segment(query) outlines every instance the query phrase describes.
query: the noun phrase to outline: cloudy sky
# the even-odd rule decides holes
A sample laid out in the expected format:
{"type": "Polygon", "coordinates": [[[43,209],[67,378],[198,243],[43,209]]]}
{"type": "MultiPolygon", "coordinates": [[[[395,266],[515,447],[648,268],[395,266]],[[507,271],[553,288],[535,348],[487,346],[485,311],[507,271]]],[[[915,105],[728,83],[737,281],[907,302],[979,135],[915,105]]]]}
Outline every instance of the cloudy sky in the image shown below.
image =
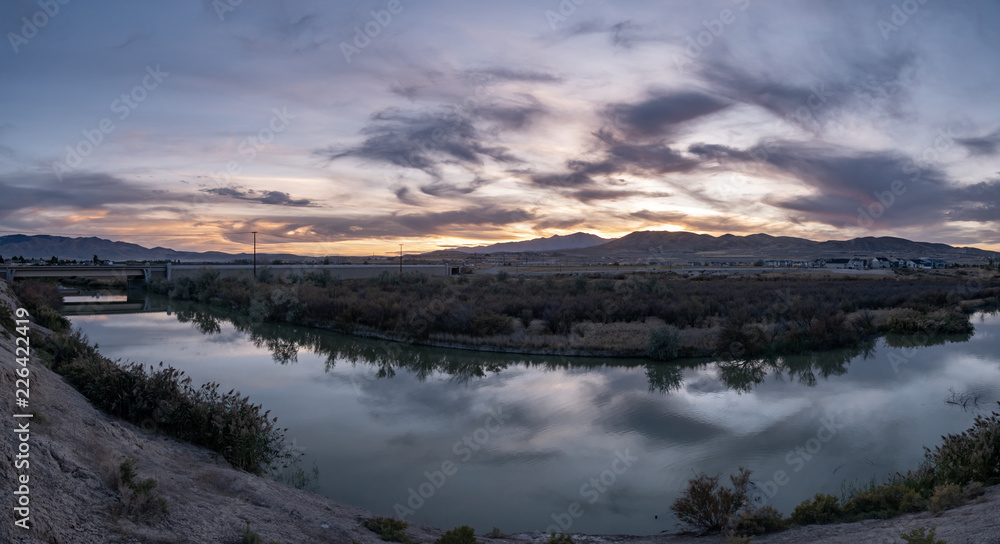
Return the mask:
{"type": "Polygon", "coordinates": [[[615,236],[642,229],[744,234],[762,232],[821,240],[883,235],[1000,249],[1000,4],[994,1],[886,0],[842,1],[720,0],[714,1],[506,0],[502,2],[427,0],[175,0],[168,2],[8,0],[0,9],[0,233],[91,235],[183,249],[246,250],[252,230],[266,249],[312,254],[384,254],[395,250],[418,251],[578,232],[615,236]]]}

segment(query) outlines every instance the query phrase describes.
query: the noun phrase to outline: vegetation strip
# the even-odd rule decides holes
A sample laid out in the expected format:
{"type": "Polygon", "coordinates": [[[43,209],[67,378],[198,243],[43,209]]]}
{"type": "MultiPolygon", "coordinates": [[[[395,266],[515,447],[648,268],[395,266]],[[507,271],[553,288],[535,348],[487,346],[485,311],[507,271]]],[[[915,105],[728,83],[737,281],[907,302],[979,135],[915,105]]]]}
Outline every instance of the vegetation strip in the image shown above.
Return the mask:
{"type": "Polygon", "coordinates": [[[284,431],[276,427],[276,419],[237,392],[219,393],[219,383],[210,383],[197,387],[191,386],[191,379],[171,366],[147,367],[138,363],[118,363],[103,356],[79,332],[71,334],[69,321],[58,313],[51,304],[61,304],[57,290],[52,283],[14,283],[16,293],[39,324],[51,329],[53,333],[42,337],[33,333],[32,343],[48,366],[61,375],[96,406],[105,412],[130,422],[217,452],[235,467],[256,474],[261,474],[276,466],[285,458],[284,431]]]}
{"type": "Polygon", "coordinates": [[[415,343],[464,348],[526,353],[656,358],[701,357],[745,358],[861,346],[868,339],[886,333],[954,334],[968,336],[973,331],[967,315],[976,309],[1000,306],[1000,276],[991,271],[957,271],[955,275],[916,274],[881,278],[829,277],[778,275],[686,277],[670,273],[645,273],[580,276],[511,277],[505,273],[447,278],[412,274],[384,274],[378,278],[340,280],[323,271],[296,276],[278,276],[265,268],[256,282],[249,276],[219,278],[218,271],[207,271],[195,279],[155,280],[149,289],[172,298],[222,304],[242,312],[256,322],[282,322],[415,343]]]}

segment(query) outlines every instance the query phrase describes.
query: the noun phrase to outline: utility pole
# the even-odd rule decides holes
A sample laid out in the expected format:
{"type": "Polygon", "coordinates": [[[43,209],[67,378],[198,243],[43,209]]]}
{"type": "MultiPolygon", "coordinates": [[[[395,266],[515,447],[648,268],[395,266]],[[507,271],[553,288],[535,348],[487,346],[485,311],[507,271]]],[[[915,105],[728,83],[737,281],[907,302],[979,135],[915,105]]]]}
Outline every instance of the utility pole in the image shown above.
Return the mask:
{"type": "Polygon", "coordinates": [[[255,282],[257,278],[256,273],[256,237],[257,231],[252,231],[253,237],[253,274],[255,282]]]}
{"type": "Polygon", "coordinates": [[[403,254],[402,252],[403,248],[403,244],[401,243],[398,245],[400,246],[399,259],[399,266],[400,276],[402,279],[403,268],[402,270],[403,262],[403,254]]]}

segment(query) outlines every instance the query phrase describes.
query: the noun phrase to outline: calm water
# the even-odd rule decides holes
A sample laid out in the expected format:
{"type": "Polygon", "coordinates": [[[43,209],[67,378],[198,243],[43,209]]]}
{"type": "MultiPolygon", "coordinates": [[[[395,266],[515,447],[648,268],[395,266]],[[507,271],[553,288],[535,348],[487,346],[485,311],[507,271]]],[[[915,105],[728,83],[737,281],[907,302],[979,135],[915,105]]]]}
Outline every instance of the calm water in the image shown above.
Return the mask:
{"type": "Polygon", "coordinates": [[[650,534],[677,529],[668,507],[696,471],[731,473],[741,464],[753,469],[757,501],[771,504],[786,513],[818,491],[840,495],[844,482],[860,483],[918,466],[925,445],[938,444],[941,435],[966,429],[977,412],[945,401],[980,394],[980,411],[994,408],[1000,395],[1000,316],[976,316],[973,338],[925,339],[918,348],[912,338],[882,338],[866,351],[824,353],[818,356],[735,363],[692,362],[681,366],[626,360],[510,356],[425,348],[359,339],[291,326],[235,324],[214,308],[173,304],[170,312],[72,317],[73,321],[110,357],[149,363],[163,361],[187,372],[195,382],[220,381],[223,391],[234,387],[272,411],[302,454],[303,468],[318,467],[318,491],[334,499],[445,528],[469,523],[481,533],[495,526],[506,532],[553,529],[558,520],[572,532],[650,534]]]}

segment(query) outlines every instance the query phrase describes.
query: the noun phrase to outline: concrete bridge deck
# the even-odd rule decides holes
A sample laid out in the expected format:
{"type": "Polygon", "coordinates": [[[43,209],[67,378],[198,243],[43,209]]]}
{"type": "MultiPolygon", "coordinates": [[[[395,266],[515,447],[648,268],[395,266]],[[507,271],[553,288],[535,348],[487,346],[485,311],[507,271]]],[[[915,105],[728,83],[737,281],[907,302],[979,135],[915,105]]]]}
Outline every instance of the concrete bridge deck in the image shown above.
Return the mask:
{"type": "MultiPolygon", "coordinates": [[[[223,277],[253,274],[254,266],[250,264],[178,264],[169,263],[156,265],[73,265],[69,266],[49,265],[0,265],[0,277],[12,281],[17,278],[50,278],[95,277],[150,280],[160,278],[171,280],[185,277],[195,278],[207,270],[217,271],[223,277]]],[[[344,279],[377,277],[384,273],[394,274],[400,271],[399,265],[331,265],[309,264],[267,265],[257,264],[258,278],[265,268],[273,275],[299,275],[316,271],[328,271],[334,277],[344,279]]],[[[403,265],[401,270],[405,273],[417,272],[429,275],[457,275],[460,271],[454,265],[403,265]]]]}

